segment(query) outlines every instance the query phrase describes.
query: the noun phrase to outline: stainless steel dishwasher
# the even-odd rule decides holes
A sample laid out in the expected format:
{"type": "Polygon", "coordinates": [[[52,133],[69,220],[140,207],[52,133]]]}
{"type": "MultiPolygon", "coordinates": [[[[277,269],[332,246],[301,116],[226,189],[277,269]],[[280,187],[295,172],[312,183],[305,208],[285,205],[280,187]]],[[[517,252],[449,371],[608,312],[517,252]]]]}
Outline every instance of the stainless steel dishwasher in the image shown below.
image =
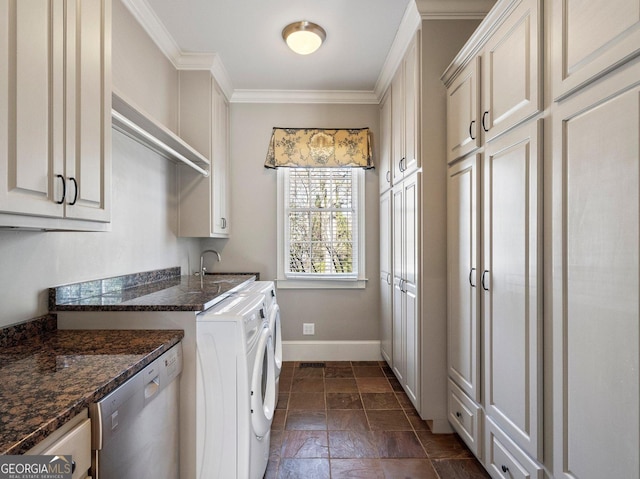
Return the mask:
{"type": "Polygon", "coordinates": [[[100,401],[90,406],[90,415],[92,423],[92,441],[93,457],[92,474],[95,479],[140,479],[144,478],[165,479],[177,479],[179,475],[179,383],[176,379],[182,372],[182,347],[180,343],[173,347],[100,401]]]}

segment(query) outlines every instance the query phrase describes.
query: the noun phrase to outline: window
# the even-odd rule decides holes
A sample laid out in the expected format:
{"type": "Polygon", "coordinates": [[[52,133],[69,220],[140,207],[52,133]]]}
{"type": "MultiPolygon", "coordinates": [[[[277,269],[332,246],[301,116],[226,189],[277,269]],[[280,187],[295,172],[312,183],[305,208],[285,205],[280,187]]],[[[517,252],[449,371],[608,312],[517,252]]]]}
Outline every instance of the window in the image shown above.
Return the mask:
{"type": "Polygon", "coordinates": [[[278,222],[278,286],[288,288],[363,288],[365,279],[364,272],[364,171],[360,168],[279,168],[278,173],[278,191],[279,199],[278,222]]]}

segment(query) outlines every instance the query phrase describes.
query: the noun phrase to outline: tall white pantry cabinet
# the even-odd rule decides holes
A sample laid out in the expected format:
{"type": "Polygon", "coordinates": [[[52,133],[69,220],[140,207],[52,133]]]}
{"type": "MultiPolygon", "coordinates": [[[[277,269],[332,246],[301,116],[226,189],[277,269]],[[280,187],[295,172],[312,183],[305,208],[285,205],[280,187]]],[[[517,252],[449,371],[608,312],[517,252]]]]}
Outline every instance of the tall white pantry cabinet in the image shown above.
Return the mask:
{"type": "Polygon", "coordinates": [[[480,22],[473,20],[422,20],[416,10],[416,19],[407,23],[415,26],[415,36],[406,39],[404,55],[380,104],[379,178],[380,182],[380,223],[381,353],[422,419],[429,421],[434,432],[451,432],[447,417],[446,338],[446,167],[445,125],[442,121],[446,113],[445,91],[440,80],[440,74],[480,22]]]}
{"type": "Polygon", "coordinates": [[[411,41],[381,105],[381,149],[380,158],[381,218],[380,222],[381,240],[382,353],[415,406],[420,411],[420,391],[418,346],[419,338],[418,282],[419,200],[419,163],[417,130],[419,105],[419,69],[418,46],[420,36],[419,31],[411,41]]]}
{"type": "Polygon", "coordinates": [[[569,479],[640,478],[640,36],[640,2],[631,0],[578,2],[541,0],[499,0],[442,77],[448,91],[448,324],[449,420],[493,477],[542,477],[569,479]]]}

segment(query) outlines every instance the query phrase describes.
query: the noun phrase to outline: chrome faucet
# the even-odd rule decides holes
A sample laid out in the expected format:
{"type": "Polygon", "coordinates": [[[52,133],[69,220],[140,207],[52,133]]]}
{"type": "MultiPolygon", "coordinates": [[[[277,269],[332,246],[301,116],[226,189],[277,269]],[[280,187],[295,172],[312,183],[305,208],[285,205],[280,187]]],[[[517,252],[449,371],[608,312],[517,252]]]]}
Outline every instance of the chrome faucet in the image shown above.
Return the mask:
{"type": "Polygon", "coordinates": [[[206,270],[204,266],[204,257],[206,253],[212,253],[216,254],[219,263],[220,261],[221,263],[221,257],[220,253],[215,250],[205,250],[201,253],[200,262],[200,277],[204,277],[206,270]]]}

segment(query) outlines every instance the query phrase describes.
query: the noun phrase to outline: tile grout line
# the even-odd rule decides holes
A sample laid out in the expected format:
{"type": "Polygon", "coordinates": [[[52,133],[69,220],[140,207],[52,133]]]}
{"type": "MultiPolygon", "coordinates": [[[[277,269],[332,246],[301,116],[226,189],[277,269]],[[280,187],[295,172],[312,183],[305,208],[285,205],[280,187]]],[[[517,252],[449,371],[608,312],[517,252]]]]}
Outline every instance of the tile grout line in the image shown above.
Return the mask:
{"type": "MultiPolygon", "coordinates": [[[[400,401],[403,391],[399,390],[395,390],[390,378],[380,364],[375,364],[382,369],[383,376],[386,380],[385,383],[389,385],[394,397],[403,413],[403,417],[408,421],[411,427],[407,430],[413,432],[413,436],[418,442],[426,460],[425,464],[429,464],[434,475],[434,478],[442,479],[440,472],[436,469],[434,460],[429,456],[426,445],[420,438],[419,433],[425,430],[417,423],[413,422],[410,418],[411,411],[415,409],[412,404],[408,404],[406,400],[400,401]]],[[[280,470],[283,458],[282,452],[285,445],[284,440],[287,429],[287,423],[293,410],[290,409],[292,396],[294,393],[294,382],[296,378],[300,379],[304,379],[306,375],[298,376],[298,368],[297,364],[291,372],[289,386],[286,391],[286,402],[284,410],[281,436],[282,440],[276,466],[274,469],[275,474],[274,478],[279,478],[280,470]]],[[[333,477],[331,465],[336,458],[332,457],[330,439],[329,416],[330,412],[327,383],[327,366],[322,369],[321,375],[323,391],[324,428],[327,440],[327,463],[329,467],[329,478],[333,477]]],[[[370,410],[365,405],[364,395],[365,393],[359,386],[356,375],[355,366],[350,362],[350,368],[364,415],[369,433],[375,434],[372,427],[368,411],[370,410]]],[[[382,466],[384,459],[380,455],[376,445],[375,458],[344,458],[347,459],[370,459],[375,462],[376,466],[382,474],[386,474],[382,466]]],[[[396,458],[390,457],[386,459],[413,459],[401,457],[396,458]]],[[[374,402],[372,412],[378,404],[374,402]]],[[[334,379],[349,379],[338,377],[334,379]]],[[[338,425],[338,427],[345,427],[346,425],[338,425]]],[[[303,388],[298,392],[305,392],[303,388]]],[[[426,430],[430,431],[428,424],[426,430]]],[[[364,363],[359,366],[367,366],[364,363]]],[[[345,429],[346,432],[352,429],[345,429]]]]}

